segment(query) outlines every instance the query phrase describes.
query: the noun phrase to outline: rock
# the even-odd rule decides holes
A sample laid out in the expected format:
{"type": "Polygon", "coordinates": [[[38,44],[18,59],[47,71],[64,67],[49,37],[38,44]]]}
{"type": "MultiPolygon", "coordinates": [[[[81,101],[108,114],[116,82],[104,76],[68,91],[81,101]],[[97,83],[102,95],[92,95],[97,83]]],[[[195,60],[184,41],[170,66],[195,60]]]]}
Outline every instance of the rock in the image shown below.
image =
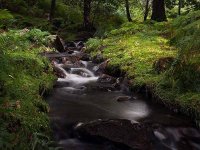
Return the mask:
{"type": "Polygon", "coordinates": [[[65,48],[69,51],[76,51],[78,49],[75,47],[67,47],[65,48]]]}
{"type": "Polygon", "coordinates": [[[123,79],[123,77],[118,77],[120,78],[116,78],[116,81],[113,85],[116,89],[121,90],[121,86],[123,79]]]}
{"type": "Polygon", "coordinates": [[[84,53],[80,59],[80,60],[85,61],[90,61],[91,59],[89,54],[84,53]]]}
{"type": "Polygon", "coordinates": [[[103,62],[97,66],[95,66],[93,70],[97,73],[99,74],[105,72],[105,68],[106,68],[110,60],[109,58],[108,60],[107,60],[103,62]]]}
{"type": "Polygon", "coordinates": [[[70,71],[70,70],[74,65],[69,62],[71,61],[67,61],[66,63],[62,65],[62,68],[66,70],[66,71],[70,71]]]}
{"type": "Polygon", "coordinates": [[[158,60],[154,62],[153,67],[155,71],[159,74],[165,71],[170,68],[175,59],[172,57],[163,57],[158,60]]]}
{"type": "Polygon", "coordinates": [[[84,52],[86,51],[86,47],[81,47],[83,48],[79,51],[84,52]]]}
{"type": "Polygon", "coordinates": [[[104,62],[106,60],[104,59],[102,54],[98,54],[92,58],[92,62],[95,63],[99,64],[100,63],[104,62]]]}
{"type": "Polygon", "coordinates": [[[74,68],[84,68],[86,66],[80,61],[78,61],[74,63],[74,68]]]}
{"type": "Polygon", "coordinates": [[[60,53],[67,51],[65,50],[64,41],[58,36],[56,36],[56,38],[54,42],[54,46],[58,52],[62,52],[60,53]]]}
{"type": "Polygon", "coordinates": [[[64,72],[59,68],[55,66],[53,66],[53,71],[54,71],[56,76],[59,78],[65,78],[66,76],[64,72]]]}
{"type": "Polygon", "coordinates": [[[69,54],[73,54],[75,52],[73,50],[69,50],[68,53],[69,54]]]}
{"type": "Polygon", "coordinates": [[[116,83],[116,78],[113,77],[105,74],[103,74],[98,78],[98,82],[101,83],[107,83],[112,84],[116,83]]]}
{"type": "Polygon", "coordinates": [[[76,47],[78,50],[82,50],[83,47],[85,47],[84,43],[81,41],[80,41],[76,43],[76,47]]]}
{"type": "Polygon", "coordinates": [[[88,91],[105,91],[103,92],[115,91],[116,90],[114,86],[112,84],[98,83],[98,82],[94,84],[89,84],[88,89],[88,91]]]}
{"type": "Polygon", "coordinates": [[[62,57],[61,60],[62,64],[65,64],[67,62],[67,58],[66,57],[62,57]]]}
{"type": "Polygon", "coordinates": [[[74,69],[72,70],[71,71],[72,74],[76,74],[83,77],[91,77],[91,76],[82,70],[80,69],[76,69],[78,70],[74,69]]]}
{"type": "Polygon", "coordinates": [[[133,149],[142,150],[152,150],[152,143],[151,138],[153,135],[153,131],[152,127],[146,124],[138,123],[132,123],[131,121],[123,119],[117,119],[113,120],[99,120],[79,125],[75,130],[76,130],[79,136],[79,137],[87,139],[96,139],[101,138],[125,145],[133,149]]]}
{"type": "Polygon", "coordinates": [[[68,56],[68,61],[72,61],[70,62],[75,63],[78,61],[79,61],[82,56],[80,55],[70,55],[72,56],[68,56]]]}
{"type": "Polygon", "coordinates": [[[132,99],[132,97],[130,96],[118,96],[116,99],[116,101],[121,102],[128,101],[132,99]]]}
{"type": "Polygon", "coordinates": [[[67,47],[76,48],[76,43],[74,42],[66,42],[65,46],[67,47]]]}
{"type": "Polygon", "coordinates": [[[121,70],[121,66],[119,65],[107,65],[105,69],[104,68],[104,73],[110,75],[114,77],[118,77],[116,78],[120,77],[124,77],[126,73],[125,71],[121,70]]]}

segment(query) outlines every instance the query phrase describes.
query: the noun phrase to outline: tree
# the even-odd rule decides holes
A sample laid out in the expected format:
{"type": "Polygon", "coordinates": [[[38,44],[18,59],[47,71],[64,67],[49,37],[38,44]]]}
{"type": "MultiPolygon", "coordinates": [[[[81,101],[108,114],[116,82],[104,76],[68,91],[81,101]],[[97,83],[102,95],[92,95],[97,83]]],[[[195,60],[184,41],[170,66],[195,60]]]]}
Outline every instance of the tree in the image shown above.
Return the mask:
{"type": "Polygon", "coordinates": [[[152,7],[152,14],[151,19],[159,22],[166,21],[167,21],[166,15],[165,12],[165,0],[153,0],[152,7]]]}
{"type": "Polygon", "coordinates": [[[83,23],[84,27],[86,30],[90,30],[92,26],[91,23],[90,18],[91,8],[91,4],[92,0],[84,0],[84,4],[83,8],[84,6],[83,10],[84,8],[83,13],[83,23]]]}
{"type": "Polygon", "coordinates": [[[130,9],[129,0],[125,0],[125,6],[126,10],[127,18],[129,22],[132,22],[132,19],[130,13],[130,9]]]}
{"type": "Polygon", "coordinates": [[[149,10],[149,0],[146,0],[145,8],[144,15],[144,21],[146,21],[148,16],[149,10]]]}
{"type": "Polygon", "coordinates": [[[178,9],[178,15],[181,15],[182,1],[183,0],[179,0],[179,2],[178,6],[179,4],[178,9]]]}
{"type": "Polygon", "coordinates": [[[55,11],[56,4],[56,0],[51,0],[51,6],[49,20],[51,21],[53,19],[55,11]]]}

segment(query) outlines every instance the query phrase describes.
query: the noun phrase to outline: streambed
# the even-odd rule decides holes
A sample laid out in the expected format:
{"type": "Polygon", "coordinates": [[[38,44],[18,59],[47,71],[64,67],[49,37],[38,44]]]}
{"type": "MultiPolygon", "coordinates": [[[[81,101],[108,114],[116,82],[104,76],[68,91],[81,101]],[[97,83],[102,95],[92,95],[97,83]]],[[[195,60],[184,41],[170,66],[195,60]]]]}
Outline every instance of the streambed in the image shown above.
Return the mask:
{"type": "Polygon", "coordinates": [[[115,78],[108,75],[103,74],[107,62],[101,62],[98,64],[93,63],[89,57],[86,60],[85,54],[81,49],[85,46],[80,42],[76,42],[70,44],[66,44],[67,49],[66,52],[58,53],[45,54],[52,62],[54,69],[57,73],[58,79],[53,90],[47,98],[50,108],[50,112],[49,114],[55,139],[65,150],[108,150],[141,149],[170,150],[200,150],[200,134],[199,130],[195,128],[193,122],[188,118],[170,111],[162,106],[152,103],[147,99],[130,91],[124,79],[115,78]],[[140,139],[145,139],[140,143],[134,143],[137,139],[128,139],[129,134],[134,134],[134,131],[138,132],[136,136],[140,139]],[[140,128],[142,132],[140,132],[135,128],[129,132],[128,128],[130,128],[131,124],[141,124],[145,126],[140,128]],[[84,129],[88,136],[83,136],[82,133],[76,128],[80,128],[84,129]],[[150,134],[143,133],[149,124],[150,134]],[[112,138],[110,134],[114,135],[117,138],[112,138]],[[152,145],[148,148],[143,145],[152,145]],[[115,126],[116,122],[121,127],[115,126]],[[92,129],[98,130],[94,133],[92,129]],[[102,134],[98,132],[102,130],[102,134]],[[147,138],[143,138],[143,136],[147,136],[147,138]],[[104,127],[105,122],[106,122],[106,126],[104,127]]]}

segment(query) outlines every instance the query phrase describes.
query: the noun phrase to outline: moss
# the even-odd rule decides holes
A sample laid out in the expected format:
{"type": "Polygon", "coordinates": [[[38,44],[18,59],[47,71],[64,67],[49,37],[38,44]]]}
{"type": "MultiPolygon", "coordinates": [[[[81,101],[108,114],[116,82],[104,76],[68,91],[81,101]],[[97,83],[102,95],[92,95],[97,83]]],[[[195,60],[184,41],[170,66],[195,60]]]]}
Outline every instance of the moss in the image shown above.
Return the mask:
{"type": "MultiPolygon", "coordinates": [[[[87,51],[92,51],[93,56],[98,53],[103,53],[103,56],[107,58],[111,58],[110,65],[121,66],[121,69],[127,72],[130,77],[134,78],[134,82],[141,85],[145,84],[151,80],[155,80],[156,76],[157,76],[154,72],[152,68],[152,64],[157,60],[162,57],[168,57],[176,55],[176,51],[171,47],[167,45],[167,40],[158,34],[162,31],[157,30],[155,26],[150,24],[134,23],[127,23],[122,26],[120,30],[113,30],[107,38],[103,39],[90,39],[88,42],[88,46],[89,50],[87,51]],[[103,51],[99,51],[100,47],[104,47],[103,51]]],[[[164,24],[163,27],[164,29],[164,24]]]]}
{"type": "Polygon", "coordinates": [[[37,29],[30,30],[14,30],[4,33],[0,35],[0,51],[1,55],[0,64],[1,65],[0,72],[1,93],[0,98],[0,114],[1,118],[0,120],[1,124],[0,139],[0,147],[3,148],[19,149],[23,147],[23,149],[30,149],[31,144],[32,140],[32,136],[37,132],[49,135],[51,131],[49,127],[49,122],[48,118],[47,113],[49,109],[46,103],[39,94],[41,88],[46,89],[50,89],[52,86],[55,78],[52,73],[52,69],[49,62],[44,58],[40,57],[38,53],[43,51],[48,48],[44,46],[48,43],[48,34],[37,29]]]}
{"type": "MultiPolygon", "coordinates": [[[[157,23],[148,22],[144,23],[137,22],[129,23],[124,24],[120,29],[113,30],[108,34],[106,38],[102,39],[94,38],[96,39],[90,39],[87,43],[88,50],[93,56],[98,54],[102,54],[104,58],[111,58],[110,65],[113,66],[120,66],[120,69],[126,72],[131,81],[133,87],[139,89],[145,86],[146,88],[150,90],[154,97],[158,97],[157,98],[161,104],[162,103],[169,107],[178,108],[182,112],[193,117],[197,120],[200,118],[199,106],[200,108],[199,86],[196,86],[198,77],[197,74],[199,66],[199,61],[195,61],[198,59],[191,59],[188,65],[182,65],[182,71],[187,70],[187,66],[189,66],[196,69],[192,74],[183,72],[182,73],[178,72],[179,76],[184,74],[184,81],[188,85],[192,85],[186,88],[182,86],[183,82],[177,79],[175,74],[170,74],[177,62],[179,50],[179,48],[176,44],[173,46],[170,45],[170,39],[174,37],[174,30],[178,30],[173,28],[171,24],[172,20],[171,22],[157,23]],[[176,58],[175,62],[170,62],[170,65],[161,72],[157,73],[154,69],[153,64],[164,58],[176,58]],[[190,78],[196,82],[196,85],[189,81],[190,78]],[[196,87],[195,91],[192,87],[196,87]],[[181,86],[183,88],[178,88],[181,86]]],[[[196,53],[194,58],[200,57],[196,53]]],[[[183,38],[187,38],[185,35],[189,35],[185,33],[183,38]]],[[[194,28],[189,23],[189,27],[194,28]]],[[[194,26],[196,29],[196,22],[194,26]]],[[[197,45],[199,43],[194,43],[197,45]]],[[[174,22],[178,20],[172,21],[174,22]]]]}

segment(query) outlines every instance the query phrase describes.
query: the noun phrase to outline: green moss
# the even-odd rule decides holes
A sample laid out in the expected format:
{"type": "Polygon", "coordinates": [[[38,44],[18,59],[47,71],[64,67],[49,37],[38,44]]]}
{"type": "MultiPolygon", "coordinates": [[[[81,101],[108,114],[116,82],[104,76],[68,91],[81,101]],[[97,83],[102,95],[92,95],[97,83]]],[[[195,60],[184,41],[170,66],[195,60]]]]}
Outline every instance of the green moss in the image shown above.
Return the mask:
{"type": "Polygon", "coordinates": [[[52,69],[50,63],[46,59],[39,56],[39,52],[42,52],[48,48],[44,46],[48,44],[48,33],[39,31],[38,29],[33,29],[31,30],[14,30],[4,33],[0,35],[0,51],[1,55],[0,64],[1,65],[0,72],[0,81],[1,85],[0,104],[1,127],[0,136],[0,147],[9,147],[17,149],[23,148],[24,149],[30,149],[31,143],[31,138],[33,134],[37,132],[45,134],[50,135],[49,121],[46,113],[49,110],[47,105],[39,94],[41,89],[46,90],[51,88],[53,84],[55,78],[52,73],[52,69]]]}
{"type": "MultiPolygon", "coordinates": [[[[130,77],[134,78],[134,83],[139,85],[143,85],[150,81],[154,82],[157,78],[157,76],[154,72],[152,66],[155,61],[162,57],[175,56],[176,52],[172,47],[167,46],[167,40],[158,34],[162,31],[157,30],[154,25],[138,23],[129,23],[125,24],[118,30],[114,30],[109,34],[107,38],[103,39],[90,39],[88,42],[88,46],[89,50],[87,51],[92,51],[93,56],[94,55],[101,52],[98,50],[102,47],[105,47],[102,51],[103,55],[107,58],[111,58],[110,65],[120,65],[122,70],[126,71],[130,77]]],[[[163,29],[164,27],[166,25],[163,25],[163,29]]]]}
{"type": "MultiPolygon", "coordinates": [[[[161,103],[179,108],[184,113],[193,116],[197,121],[200,117],[199,106],[200,108],[199,83],[199,53],[196,51],[199,50],[199,42],[198,33],[199,27],[197,24],[198,17],[190,18],[195,21],[192,21],[186,16],[186,26],[178,25],[184,28],[178,29],[174,28],[174,25],[171,25],[172,21],[167,23],[154,23],[150,22],[142,23],[136,22],[123,24],[120,29],[113,30],[108,34],[106,38],[102,39],[94,38],[96,39],[91,39],[87,42],[88,50],[92,55],[102,54],[106,58],[111,58],[110,65],[113,66],[120,66],[121,69],[126,72],[131,79],[133,87],[140,88],[144,86],[149,87],[151,90],[153,95],[159,99],[161,103]],[[160,73],[156,73],[153,67],[154,62],[162,58],[166,58],[167,57],[172,57],[177,59],[166,71],[160,73]],[[190,56],[186,63],[182,63],[178,70],[176,67],[179,59],[184,60],[183,58],[180,58],[180,50],[178,50],[183,47],[189,49],[193,48],[191,51],[187,51],[190,56]],[[169,42],[171,38],[176,38],[176,43],[171,46],[169,42]],[[192,46],[188,46],[187,43],[192,44],[192,46]],[[188,31],[189,28],[191,32],[188,31]]],[[[197,16],[200,13],[196,13],[197,16]]],[[[178,22],[176,20],[172,22],[178,22]]]]}

